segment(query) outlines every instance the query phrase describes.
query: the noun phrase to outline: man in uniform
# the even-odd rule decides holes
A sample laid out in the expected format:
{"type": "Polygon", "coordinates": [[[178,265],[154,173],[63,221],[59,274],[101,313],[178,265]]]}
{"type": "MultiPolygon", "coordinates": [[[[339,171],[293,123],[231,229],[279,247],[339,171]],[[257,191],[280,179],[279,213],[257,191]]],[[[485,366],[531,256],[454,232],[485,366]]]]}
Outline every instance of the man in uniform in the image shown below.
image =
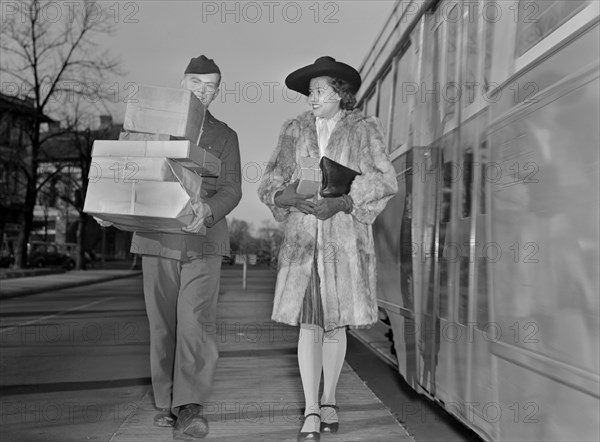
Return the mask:
{"type": "MultiPolygon", "coordinates": [[[[156,407],[162,410],[155,416],[154,423],[159,426],[174,426],[174,439],[191,440],[204,437],[208,432],[208,424],[202,413],[202,405],[207,399],[213,381],[218,355],[215,332],[217,300],[219,289],[222,255],[229,255],[229,235],[225,216],[235,208],[241,199],[241,168],[237,134],[224,123],[216,119],[207,110],[200,139],[199,146],[221,159],[221,172],[218,178],[203,178],[202,191],[203,204],[195,206],[195,219],[179,234],[135,232],[130,252],[142,255],[142,263],[145,301],[150,328],[152,382],[156,407]],[[206,235],[197,234],[206,226],[206,235]]],[[[218,94],[221,77],[220,70],[213,60],[202,55],[189,61],[181,86],[193,92],[207,108],[218,94]]]]}

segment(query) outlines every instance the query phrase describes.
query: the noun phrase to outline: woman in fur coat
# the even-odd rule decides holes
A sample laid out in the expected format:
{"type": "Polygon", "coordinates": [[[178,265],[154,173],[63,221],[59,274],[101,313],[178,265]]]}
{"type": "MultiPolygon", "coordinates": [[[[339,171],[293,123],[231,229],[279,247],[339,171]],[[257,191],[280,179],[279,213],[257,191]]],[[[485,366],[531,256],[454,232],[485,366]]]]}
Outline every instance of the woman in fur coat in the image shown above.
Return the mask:
{"type": "Polygon", "coordinates": [[[284,239],[279,253],[278,272],[272,319],[285,324],[300,325],[298,357],[306,404],[304,424],[298,436],[298,441],[318,441],[322,432],[336,432],[339,426],[335,393],[346,351],[346,326],[365,327],[377,322],[375,253],[371,224],[397,191],[395,172],[386,152],[382,127],[375,117],[364,116],[361,111],[354,109],[356,102],[355,95],[361,84],[360,75],[355,69],[330,57],[321,57],[312,64],[295,71],[286,78],[287,87],[307,96],[311,110],[283,124],[277,145],[258,190],[260,199],[270,208],[276,220],[284,224],[284,239]],[[348,195],[323,198],[316,194],[307,195],[297,193],[300,158],[307,157],[319,160],[323,155],[359,173],[353,180],[348,195]],[[320,403],[318,396],[321,373],[324,387],[320,403]]]}

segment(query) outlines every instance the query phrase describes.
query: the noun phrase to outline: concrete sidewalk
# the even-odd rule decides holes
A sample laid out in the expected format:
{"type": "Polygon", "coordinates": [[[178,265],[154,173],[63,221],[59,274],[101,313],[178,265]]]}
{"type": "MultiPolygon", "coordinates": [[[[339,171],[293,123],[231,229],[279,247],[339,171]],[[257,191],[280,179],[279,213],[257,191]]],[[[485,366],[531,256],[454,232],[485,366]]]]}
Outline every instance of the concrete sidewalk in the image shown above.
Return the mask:
{"type": "MultiPolygon", "coordinates": [[[[205,440],[229,442],[294,442],[301,427],[304,403],[296,352],[299,328],[276,323],[270,320],[275,284],[276,272],[264,266],[249,267],[246,291],[242,287],[242,272],[240,267],[225,266],[222,271],[217,320],[213,332],[217,338],[220,354],[212,396],[202,409],[210,425],[210,433],[205,440]]],[[[321,439],[328,442],[415,442],[412,437],[348,364],[344,363],[338,387],[337,396],[339,406],[340,430],[337,434],[328,434],[321,439]]],[[[172,440],[172,429],[152,426],[156,411],[150,386],[148,390],[112,437],[109,442],[163,442],[172,440]]]]}
{"type": "Polygon", "coordinates": [[[4,279],[0,280],[0,299],[4,299],[41,293],[48,291],[81,286],[127,277],[141,275],[141,270],[99,269],[92,270],[80,270],[43,275],[4,279]]]}

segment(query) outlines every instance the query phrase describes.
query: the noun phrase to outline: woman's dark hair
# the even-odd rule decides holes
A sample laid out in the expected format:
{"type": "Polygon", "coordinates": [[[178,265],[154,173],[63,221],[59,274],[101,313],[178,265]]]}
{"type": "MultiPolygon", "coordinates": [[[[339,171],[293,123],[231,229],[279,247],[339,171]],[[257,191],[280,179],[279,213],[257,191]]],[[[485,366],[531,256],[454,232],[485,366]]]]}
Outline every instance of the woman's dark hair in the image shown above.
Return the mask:
{"type": "Polygon", "coordinates": [[[351,110],[355,108],[357,101],[352,86],[346,81],[340,78],[330,77],[330,84],[332,88],[341,98],[340,104],[340,108],[344,110],[351,110]]]}

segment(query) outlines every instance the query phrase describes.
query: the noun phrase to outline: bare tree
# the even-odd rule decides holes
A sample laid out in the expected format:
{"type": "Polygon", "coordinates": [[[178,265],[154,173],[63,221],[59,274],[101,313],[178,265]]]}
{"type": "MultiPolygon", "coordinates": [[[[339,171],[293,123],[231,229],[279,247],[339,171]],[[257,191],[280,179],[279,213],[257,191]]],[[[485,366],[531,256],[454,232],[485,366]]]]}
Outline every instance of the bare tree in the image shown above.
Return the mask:
{"type": "Polygon", "coordinates": [[[252,224],[246,221],[233,218],[228,222],[229,226],[229,234],[230,238],[231,248],[234,253],[242,253],[249,244],[253,243],[254,240],[251,234],[252,224]]]}
{"type": "MultiPolygon", "coordinates": [[[[66,110],[74,96],[97,93],[101,85],[116,72],[118,61],[104,52],[100,53],[94,40],[99,41],[103,34],[109,34],[114,30],[109,15],[99,16],[98,9],[93,1],[67,2],[43,2],[39,0],[10,1],[10,9],[3,10],[0,38],[0,72],[3,78],[3,87],[7,92],[7,85],[12,84],[20,96],[32,99],[35,117],[29,135],[30,152],[22,157],[21,167],[26,181],[23,228],[19,236],[19,245],[15,254],[15,263],[18,268],[26,264],[27,245],[33,223],[33,214],[38,191],[46,183],[39,180],[38,167],[42,160],[42,147],[49,139],[60,135],[62,131],[42,131],[42,121],[59,109],[66,110]],[[55,8],[50,10],[49,3],[55,8]],[[60,10],[61,4],[66,9],[60,10]]],[[[50,181],[51,175],[44,178],[50,181]]],[[[74,128],[64,128],[69,131],[74,128]]]]}
{"type": "Polygon", "coordinates": [[[260,249],[259,253],[272,265],[276,265],[279,251],[284,237],[284,233],[281,225],[272,220],[263,220],[258,230],[258,238],[260,245],[260,249]]]}

